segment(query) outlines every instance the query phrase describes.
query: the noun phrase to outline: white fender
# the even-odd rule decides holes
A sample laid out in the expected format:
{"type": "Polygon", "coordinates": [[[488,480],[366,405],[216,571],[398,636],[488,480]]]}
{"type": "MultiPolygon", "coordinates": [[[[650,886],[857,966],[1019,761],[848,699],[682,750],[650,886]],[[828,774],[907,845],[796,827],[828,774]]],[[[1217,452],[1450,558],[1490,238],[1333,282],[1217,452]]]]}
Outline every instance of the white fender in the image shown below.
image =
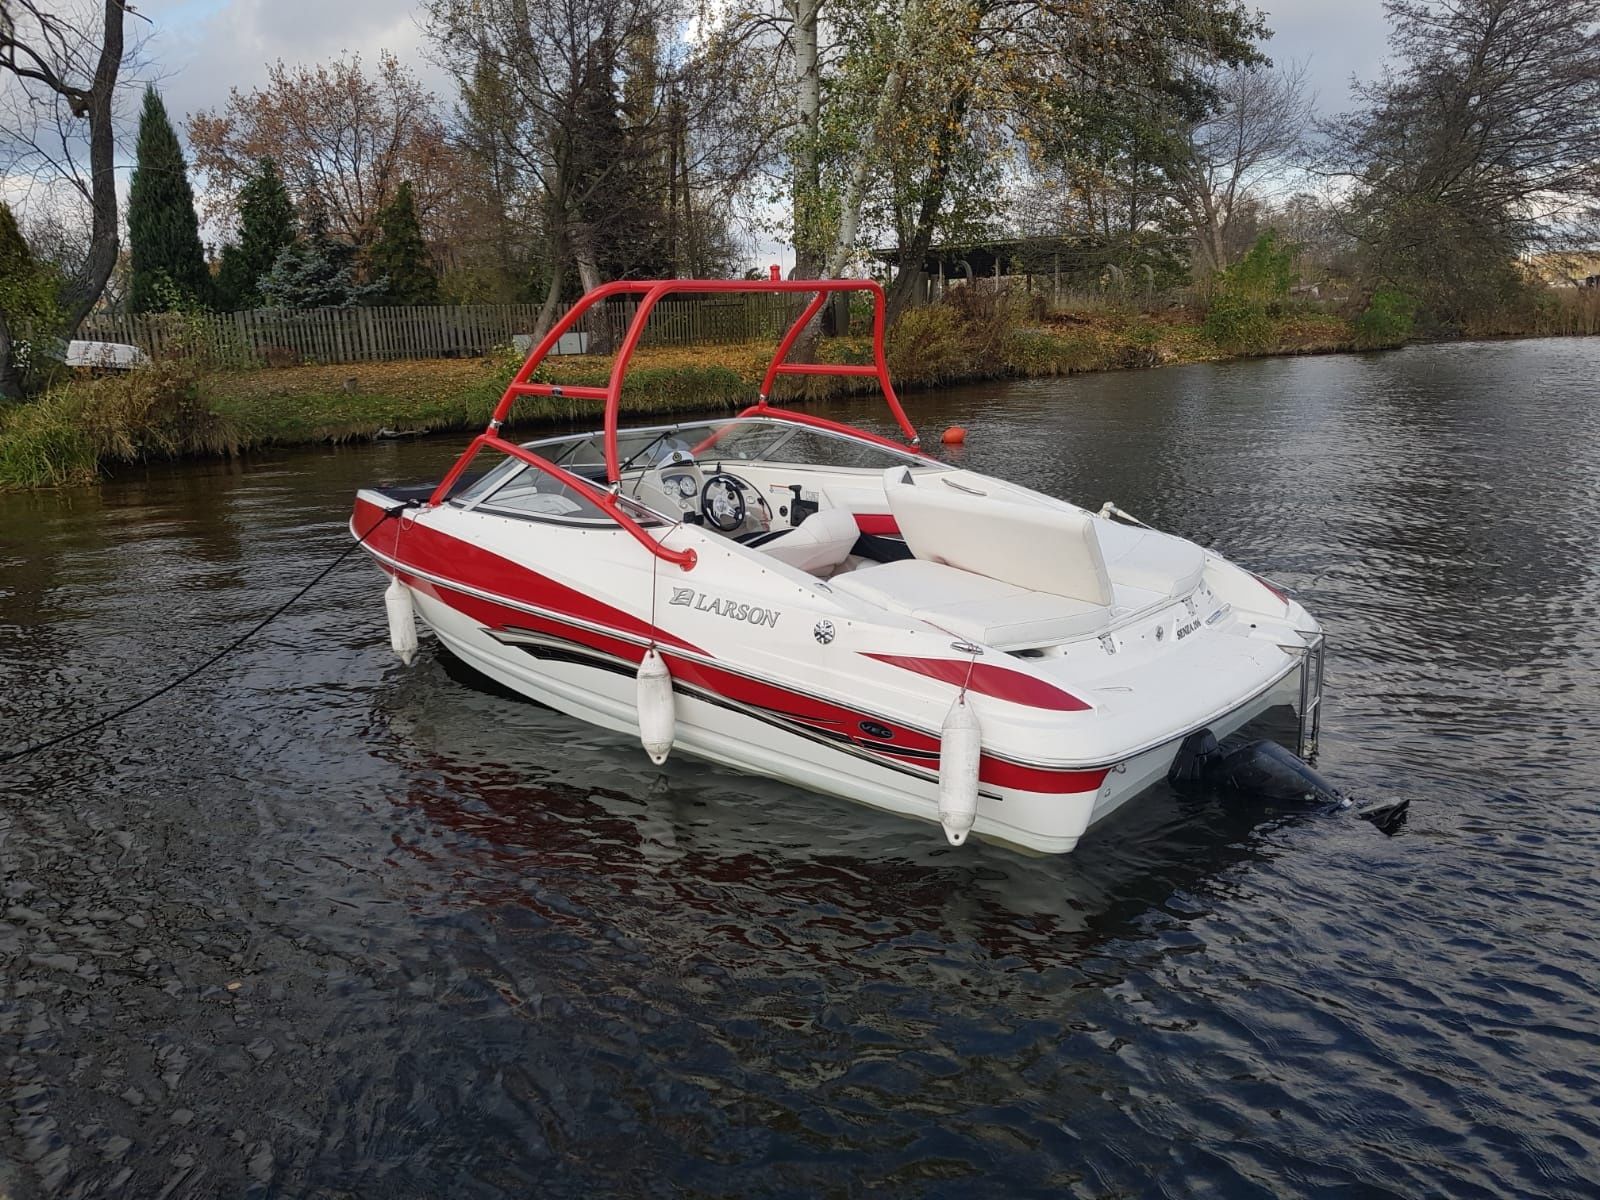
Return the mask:
{"type": "Polygon", "coordinates": [[[652,646],[646,653],[637,672],[637,704],[641,741],[652,762],[658,766],[665,762],[672,747],[675,735],[674,701],[671,677],[663,660],[652,646]]]}
{"type": "Polygon", "coordinates": [[[939,766],[939,818],[950,844],[954,846],[962,845],[974,823],[977,805],[979,770],[981,751],[981,729],[975,714],[963,696],[958,696],[942,724],[939,766]]]}
{"type": "Polygon", "coordinates": [[[384,597],[388,618],[391,646],[394,652],[407,666],[411,665],[418,653],[418,640],[412,599],[409,588],[396,577],[392,578],[384,597]]]}

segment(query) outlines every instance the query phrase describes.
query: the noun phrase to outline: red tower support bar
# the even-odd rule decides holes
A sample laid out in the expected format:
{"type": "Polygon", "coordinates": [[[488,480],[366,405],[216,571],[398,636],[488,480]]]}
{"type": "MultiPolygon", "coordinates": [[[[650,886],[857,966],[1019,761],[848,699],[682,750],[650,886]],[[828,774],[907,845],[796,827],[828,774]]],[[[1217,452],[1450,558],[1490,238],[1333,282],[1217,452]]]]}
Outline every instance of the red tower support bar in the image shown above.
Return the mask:
{"type": "Polygon", "coordinates": [[[497,436],[517,398],[530,395],[567,396],[604,402],[604,443],[608,480],[615,485],[621,476],[617,442],[622,384],[654,307],[663,297],[676,293],[799,293],[813,297],[786,333],[764,375],[757,404],[739,415],[759,414],[844,433],[892,446],[892,442],[825,418],[767,407],[778,375],[876,376],[893,417],[913,448],[918,444],[917,435],[894,392],[884,355],[885,298],[881,285],[869,280],[762,280],[748,281],[675,279],[658,281],[622,281],[606,284],[585,294],[536,345],[503,393],[483,434],[474,440],[431,495],[430,505],[442,503],[479,451],[487,447],[509,454],[557,478],[598,505],[660,558],[691,569],[694,553],[666,550],[615,504],[612,497],[575,476],[497,436]],[[617,296],[640,296],[639,305],[616,354],[606,387],[534,383],[530,378],[561,339],[593,306],[617,296]],[[860,291],[873,298],[873,364],[788,363],[786,358],[808,324],[818,316],[830,295],[860,291]]]}

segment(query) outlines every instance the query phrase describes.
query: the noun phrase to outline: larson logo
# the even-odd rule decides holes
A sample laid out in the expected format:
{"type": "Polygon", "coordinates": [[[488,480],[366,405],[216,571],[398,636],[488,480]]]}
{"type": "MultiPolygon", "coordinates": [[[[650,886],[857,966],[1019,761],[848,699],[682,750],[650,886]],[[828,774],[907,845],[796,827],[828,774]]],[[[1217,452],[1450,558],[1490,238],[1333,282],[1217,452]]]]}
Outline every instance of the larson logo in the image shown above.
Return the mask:
{"type": "Polygon", "coordinates": [[[775,627],[780,615],[777,611],[732,600],[728,598],[712,598],[691,588],[674,587],[670,605],[689,607],[695,611],[708,613],[767,627],[775,627]]]}

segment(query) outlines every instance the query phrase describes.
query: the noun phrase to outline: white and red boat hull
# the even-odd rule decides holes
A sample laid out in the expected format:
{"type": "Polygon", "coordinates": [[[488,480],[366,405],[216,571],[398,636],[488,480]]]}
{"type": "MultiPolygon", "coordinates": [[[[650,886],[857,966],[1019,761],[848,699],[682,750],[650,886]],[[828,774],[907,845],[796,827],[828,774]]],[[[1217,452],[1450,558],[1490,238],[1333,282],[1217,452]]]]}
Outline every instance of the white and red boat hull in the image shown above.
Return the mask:
{"type": "MultiPolygon", "coordinates": [[[[581,564],[591,587],[490,550],[480,531],[469,541],[439,528],[465,519],[447,508],[408,514],[383,525],[384,494],[363,492],[350,525],[357,536],[378,523],[365,548],[412,591],[416,612],[450,652],[495,682],[578,720],[622,733],[639,734],[634,672],[650,644],[656,644],[674,681],[677,752],[924,821],[938,823],[939,717],[960,684],[880,661],[913,659],[969,666],[941,643],[942,658],[927,659],[917,631],[878,627],[830,609],[748,604],[801,635],[766,656],[765,670],[723,659],[691,639],[684,609],[668,601],[685,576],[674,567],[652,572],[658,594],[654,628],[648,612],[617,607],[595,598],[628,591],[607,575],[604,552],[581,564]],[[809,634],[823,620],[841,627],[830,644],[822,647],[809,634]],[[830,669],[820,658],[846,662],[848,670],[830,669]]],[[[1013,685],[994,665],[990,693],[971,696],[987,731],[973,834],[1038,853],[1069,853],[1088,829],[1164,777],[1184,737],[1196,727],[1225,736],[1291,696],[1297,660],[1280,654],[1276,670],[1258,674],[1246,692],[1141,746],[1136,729],[1099,754],[1064,755],[1084,711],[1051,706],[1053,685],[1032,675],[1013,685]],[[1021,711],[1035,736],[1009,744],[1001,730],[1021,711]],[[1054,742],[1056,754],[1029,752],[1054,742]]],[[[618,535],[596,532],[594,542],[636,559],[618,535]]],[[[715,546],[703,547],[697,575],[715,572],[715,546]]],[[[634,578],[641,605],[646,607],[652,580],[634,578]]],[[[525,544],[537,536],[524,527],[503,530],[525,544]]],[[[703,575],[695,594],[719,587],[703,575]]]]}

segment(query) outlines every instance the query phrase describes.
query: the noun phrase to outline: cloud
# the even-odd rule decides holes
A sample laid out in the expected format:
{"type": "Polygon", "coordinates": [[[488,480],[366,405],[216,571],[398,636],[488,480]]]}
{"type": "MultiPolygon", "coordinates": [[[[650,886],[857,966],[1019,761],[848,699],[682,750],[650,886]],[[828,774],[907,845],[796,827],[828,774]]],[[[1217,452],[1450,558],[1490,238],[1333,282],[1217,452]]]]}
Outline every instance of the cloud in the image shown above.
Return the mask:
{"type": "MultiPolygon", "coordinates": [[[[388,0],[143,0],[139,11],[150,20],[146,51],[170,109],[176,116],[223,105],[232,86],[246,90],[263,82],[269,64],[281,58],[289,63],[326,61],[343,52],[358,52],[370,61],[384,48],[395,53],[448,104],[454,98],[452,82],[427,59],[418,8],[388,0]]],[[[1266,48],[1279,61],[1308,60],[1308,75],[1324,112],[1337,112],[1349,106],[1348,84],[1352,73],[1368,80],[1377,74],[1384,55],[1387,28],[1380,0],[1268,0],[1262,6],[1274,35],[1266,48]]]]}
{"type": "Polygon", "coordinates": [[[447,104],[454,98],[450,80],[428,61],[417,9],[381,0],[144,0],[139,10],[152,21],[145,52],[151,63],[147,73],[155,78],[175,119],[224,105],[232,87],[245,91],[264,83],[269,66],[280,59],[290,64],[326,62],[343,53],[358,53],[370,64],[382,50],[390,50],[447,104]]]}
{"type": "Polygon", "coordinates": [[[1274,34],[1265,47],[1267,54],[1279,63],[1306,61],[1308,85],[1316,93],[1318,110],[1330,116],[1354,107],[1349,88],[1352,75],[1369,82],[1380,73],[1387,46],[1387,23],[1380,0],[1268,0],[1261,7],[1274,34]]]}

